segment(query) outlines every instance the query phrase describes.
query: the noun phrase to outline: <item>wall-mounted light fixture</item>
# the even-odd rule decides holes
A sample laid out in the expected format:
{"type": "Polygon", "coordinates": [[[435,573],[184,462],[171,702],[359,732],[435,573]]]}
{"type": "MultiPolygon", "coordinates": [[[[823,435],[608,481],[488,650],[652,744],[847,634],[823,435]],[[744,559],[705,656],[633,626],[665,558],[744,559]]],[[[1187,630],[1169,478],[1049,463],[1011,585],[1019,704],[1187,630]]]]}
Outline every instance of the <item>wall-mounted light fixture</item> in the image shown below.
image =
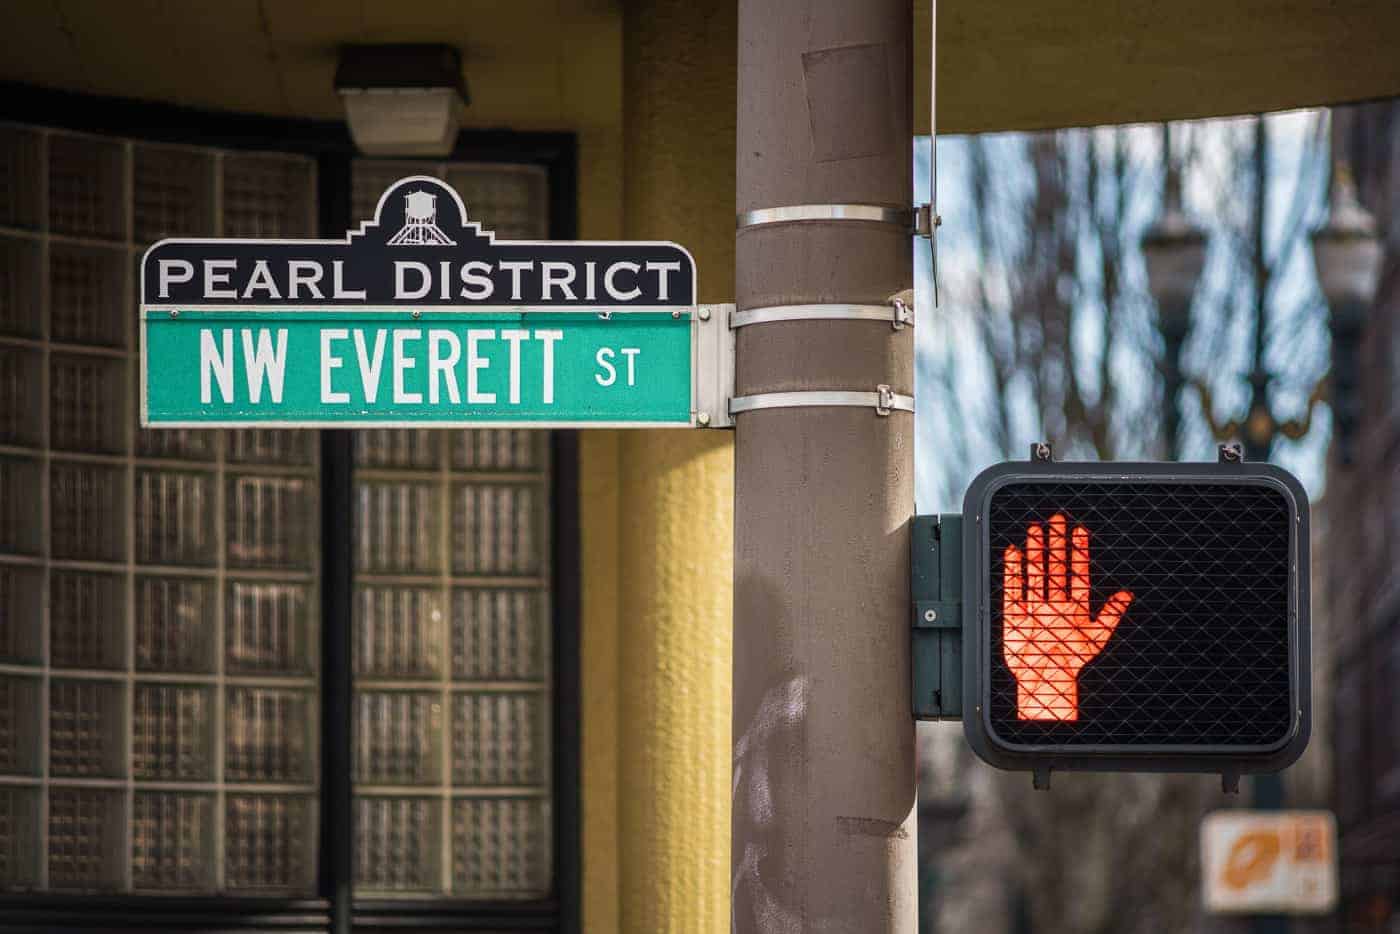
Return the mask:
{"type": "Polygon", "coordinates": [[[343,101],[351,134],[359,150],[367,155],[441,156],[451,152],[458,132],[461,107],[469,101],[458,49],[442,44],[384,44],[342,46],[334,84],[343,101]]]}

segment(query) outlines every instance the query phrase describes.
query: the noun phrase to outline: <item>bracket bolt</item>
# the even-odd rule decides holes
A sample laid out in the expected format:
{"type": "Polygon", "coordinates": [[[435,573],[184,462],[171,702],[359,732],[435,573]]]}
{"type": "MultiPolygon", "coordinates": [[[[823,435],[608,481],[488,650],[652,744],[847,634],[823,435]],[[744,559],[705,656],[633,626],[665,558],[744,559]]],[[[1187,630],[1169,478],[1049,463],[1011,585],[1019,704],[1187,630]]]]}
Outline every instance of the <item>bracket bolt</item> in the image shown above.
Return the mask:
{"type": "Polygon", "coordinates": [[[698,413],[697,418],[697,422],[700,426],[704,427],[709,425],[711,421],[711,418],[708,412],[702,412],[704,411],[698,413]]]}
{"type": "Polygon", "coordinates": [[[936,611],[932,609],[929,609],[924,612],[923,617],[925,622],[932,623],[937,620],[937,615],[936,611]]]}
{"type": "Polygon", "coordinates": [[[704,321],[710,320],[711,316],[710,310],[706,307],[699,307],[698,314],[699,320],[704,321]]]}
{"type": "Polygon", "coordinates": [[[1033,447],[1034,459],[1041,461],[1050,461],[1052,458],[1052,450],[1050,444],[1043,442],[1038,442],[1033,447]]]}

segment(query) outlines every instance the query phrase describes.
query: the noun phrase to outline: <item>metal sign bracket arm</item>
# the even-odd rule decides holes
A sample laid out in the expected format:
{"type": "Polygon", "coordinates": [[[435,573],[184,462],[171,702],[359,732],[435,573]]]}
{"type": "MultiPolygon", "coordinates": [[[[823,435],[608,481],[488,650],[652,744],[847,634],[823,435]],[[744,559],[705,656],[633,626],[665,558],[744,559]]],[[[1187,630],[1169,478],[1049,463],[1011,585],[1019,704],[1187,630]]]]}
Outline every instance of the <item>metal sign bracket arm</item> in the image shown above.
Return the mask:
{"type": "Polygon", "coordinates": [[[735,308],[734,304],[702,304],[697,306],[695,318],[694,403],[694,425],[703,428],[733,428],[733,421],[729,404],[734,392],[735,382],[735,335],[729,324],[735,308]]]}
{"type": "Polygon", "coordinates": [[[962,514],[913,517],[911,529],[911,694],[914,718],[926,720],[961,720],[963,710],[963,597],[962,514]]]}

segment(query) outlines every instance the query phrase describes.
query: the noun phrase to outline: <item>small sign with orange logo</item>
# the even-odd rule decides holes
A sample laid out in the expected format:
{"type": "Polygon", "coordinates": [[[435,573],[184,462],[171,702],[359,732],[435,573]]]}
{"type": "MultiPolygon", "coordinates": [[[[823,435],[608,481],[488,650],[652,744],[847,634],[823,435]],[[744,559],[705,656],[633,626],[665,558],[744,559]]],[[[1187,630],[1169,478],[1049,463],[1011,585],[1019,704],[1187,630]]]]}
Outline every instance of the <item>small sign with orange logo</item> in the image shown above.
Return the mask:
{"type": "Polygon", "coordinates": [[[1332,911],[1337,899],[1336,822],[1330,811],[1263,811],[1223,810],[1205,816],[1201,832],[1205,906],[1208,911],[1223,913],[1251,913],[1320,914],[1332,911]]]}

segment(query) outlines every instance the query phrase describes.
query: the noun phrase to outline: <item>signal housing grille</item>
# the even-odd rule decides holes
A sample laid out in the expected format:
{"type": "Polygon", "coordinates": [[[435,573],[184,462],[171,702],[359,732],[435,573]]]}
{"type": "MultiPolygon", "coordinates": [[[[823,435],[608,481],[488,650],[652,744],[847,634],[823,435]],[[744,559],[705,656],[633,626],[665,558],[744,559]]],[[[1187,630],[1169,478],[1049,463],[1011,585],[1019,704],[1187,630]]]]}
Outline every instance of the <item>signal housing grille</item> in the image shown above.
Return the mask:
{"type": "Polygon", "coordinates": [[[1273,748],[1287,741],[1293,730],[1290,634],[1293,541],[1289,501],[1279,488],[1266,482],[1073,480],[1049,478],[1010,482],[993,490],[987,507],[989,640],[988,719],[994,738],[1009,746],[1114,747],[1120,752],[1216,747],[1223,753],[1273,748]],[[1090,530],[1090,611],[1096,615],[1113,592],[1128,590],[1134,599],[1101,652],[1078,673],[1078,718],[1072,721],[1028,720],[1017,717],[1017,685],[1003,655],[1003,554],[1008,546],[1025,547],[1029,526],[1046,523],[1057,513],[1090,530]]]}

